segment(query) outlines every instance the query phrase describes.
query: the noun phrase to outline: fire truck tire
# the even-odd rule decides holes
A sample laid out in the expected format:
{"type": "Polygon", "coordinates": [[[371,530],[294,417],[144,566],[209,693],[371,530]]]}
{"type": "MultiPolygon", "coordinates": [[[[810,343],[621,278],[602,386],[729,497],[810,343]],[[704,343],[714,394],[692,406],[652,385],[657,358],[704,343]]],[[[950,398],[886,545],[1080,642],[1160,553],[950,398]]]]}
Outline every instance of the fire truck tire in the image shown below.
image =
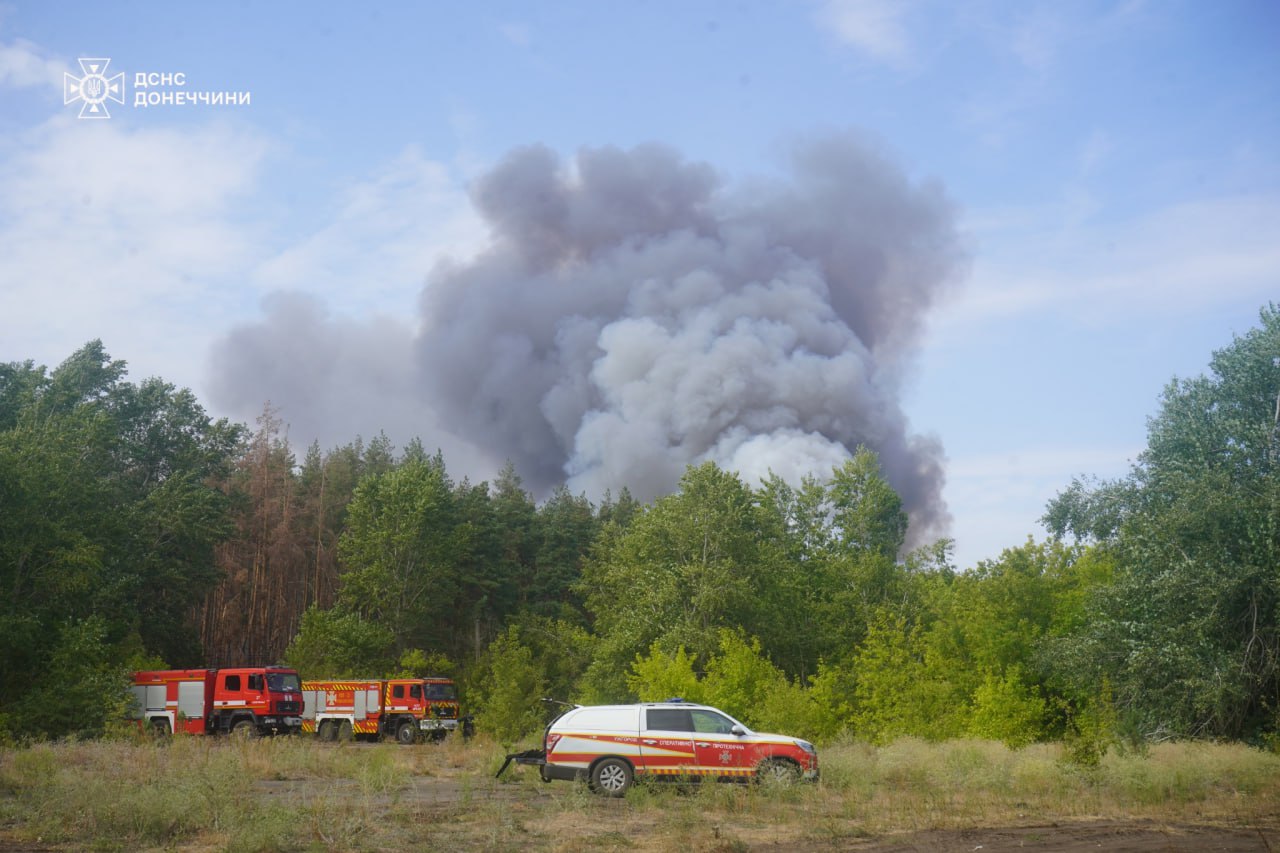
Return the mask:
{"type": "Polygon", "coordinates": [[[354,731],[353,724],[349,721],[343,721],[340,725],[338,732],[338,739],[344,743],[348,743],[354,740],[354,731]]]}
{"type": "Polygon", "coordinates": [[[152,736],[158,739],[162,739],[167,737],[171,734],[169,722],[163,719],[153,719],[150,724],[150,732],[152,736]]]}
{"type": "Polygon", "coordinates": [[[398,743],[405,745],[410,745],[416,742],[417,738],[417,728],[413,721],[405,720],[399,723],[395,730],[395,737],[398,743]]]}
{"type": "Polygon", "coordinates": [[[763,784],[784,785],[789,785],[799,780],[801,773],[800,767],[790,760],[783,758],[768,758],[758,764],[756,770],[756,779],[763,784]]]}
{"type": "Polygon", "coordinates": [[[257,737],[258,732],[252,720],[248,718],[241,718],[233,723],[230,731],[231,735],[238,738],[247,739],[257,737]]]}
{"type": "Polygon", "coordinates": [[[633,779],[632,767],[624,760],[620,758],[609,757],[600,760],[593,767],[591,773],[591,787],[593,791],[604,796],[615,797],[622,797],[631,786],[633,779]]]}

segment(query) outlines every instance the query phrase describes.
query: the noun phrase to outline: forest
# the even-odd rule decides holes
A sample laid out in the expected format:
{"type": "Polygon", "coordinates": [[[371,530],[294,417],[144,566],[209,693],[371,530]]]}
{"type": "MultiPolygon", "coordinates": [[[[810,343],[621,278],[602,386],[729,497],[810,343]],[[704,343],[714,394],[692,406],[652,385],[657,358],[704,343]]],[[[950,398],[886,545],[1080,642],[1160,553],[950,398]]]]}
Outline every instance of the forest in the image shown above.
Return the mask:
{"type": "Polygon", "coordinates": [[[828,741],[843,736],[881,744],[906,735],[934,740],[970,736],[1021,745],[1063,739],[1085,760],[1113,744],[1209,737],[1280,746],[1280,307],[1263,307],[1258,325],[1212,354],[1206,375],[1169,382],[1148,424],[1147,446],[1121,480],[1072,480],[1044,509],[1045,539],[1011,543],[998,559],[956,567],[947,539],[907,552],[907,516],[871,450],[861,446],[827,477],[751,484],[711,463],[688,467],[674,492],[644,505],[623,488],[597,502],[562,488],[538,502],[510,464],[490,483],[457,479],[424,437],[398,449],[383,435],[333,448],[292,448],[280,415],[268,406],[253,426],[212,419],[192,393],[154,377],[133,383],[100,342],[90,342],[53,369],[29,361],[0,367],[0,743],[99,735],[123,717],[131,669],[287,663],[311,678],[413,673],[453,675],[482,730],[513,743],[545,722],[541,696],[585,703],[682,697],[714,703],[755,727],[828,741]]]}

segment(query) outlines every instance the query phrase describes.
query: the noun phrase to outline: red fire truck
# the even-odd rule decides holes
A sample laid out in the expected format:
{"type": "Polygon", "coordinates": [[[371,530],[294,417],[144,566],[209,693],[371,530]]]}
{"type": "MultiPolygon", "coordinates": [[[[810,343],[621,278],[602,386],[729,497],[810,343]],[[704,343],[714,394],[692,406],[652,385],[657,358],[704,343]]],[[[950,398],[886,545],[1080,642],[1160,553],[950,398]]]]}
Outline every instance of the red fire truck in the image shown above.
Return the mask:
{"type": "Polygon", "coordinates": [[[413,744],[420,736],[438,740],[460,726],[459,707],[455,686],[450,678],[431,678],[307,681],[302,685],[306,708],[303,731],[317,733],[322,740],[376,739],[380,737],[393,737],[402,744],[413,744]]]}
{"type": "Polygon", "coordinates": [[[133,718],[156,734],[183,732],[196,734],[229,733],[244,735],[294,734],[302,729],[303,697],[299,676],[295,670],[281,667],[248,667],[244,668],[174,670],[134,672],[133,718]]]}

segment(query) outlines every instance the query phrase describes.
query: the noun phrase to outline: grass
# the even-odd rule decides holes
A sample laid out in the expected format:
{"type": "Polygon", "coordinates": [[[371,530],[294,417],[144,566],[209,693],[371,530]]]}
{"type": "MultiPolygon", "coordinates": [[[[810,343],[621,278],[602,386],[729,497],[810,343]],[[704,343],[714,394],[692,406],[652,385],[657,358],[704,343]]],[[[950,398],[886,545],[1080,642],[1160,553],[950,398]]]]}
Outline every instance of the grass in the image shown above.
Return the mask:
{"type": "Polygon", "coordinates": [[[1107,754],[1095,768],[1072,765],[1059,745],[1041,744],[1014,751],[994,742],[967,740],[932,744],[908,738],[883,747],[845,741],[822,750],[822,783],[778,789],[747,785],[639,786],[622,801],[598,798],[576,783],[542,784],[530,768],[514,768],[500,781],[492,779],[503,749],[486,739],[438,746],[336,745],[295,738],[238,741],[180,736],[157,744],[142,740],[51,743],[0,751],[0,844],[34,844],[66,850],[380,850],[422,845],[489,850],[607,851],[669,849],[736,851],[771,846],[838,846],[916,831],[1045,825],[1074,820],[1145,820],[1240,827],[1275,826],[1280,810],[1280,756],[1238,745],[1198,743],[1159,744],[1140,754],[1107,754]]]}

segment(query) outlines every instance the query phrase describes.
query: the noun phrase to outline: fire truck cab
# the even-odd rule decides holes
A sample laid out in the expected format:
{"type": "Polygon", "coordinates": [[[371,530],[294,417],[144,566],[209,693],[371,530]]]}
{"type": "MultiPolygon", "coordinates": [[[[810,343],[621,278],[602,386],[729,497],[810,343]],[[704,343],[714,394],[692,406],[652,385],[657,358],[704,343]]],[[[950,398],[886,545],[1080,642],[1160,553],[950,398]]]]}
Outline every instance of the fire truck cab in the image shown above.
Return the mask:
{"type": "Polygon", "coordinates": [[[280,667],[245,667],[241,668],[149,671],[134,672],[132,718],[157,735],[181,732],[196,734],[231,733],[243,735],[295,734],[302,729],[303,699],[300,680],[296,670],[280,667]]]}

